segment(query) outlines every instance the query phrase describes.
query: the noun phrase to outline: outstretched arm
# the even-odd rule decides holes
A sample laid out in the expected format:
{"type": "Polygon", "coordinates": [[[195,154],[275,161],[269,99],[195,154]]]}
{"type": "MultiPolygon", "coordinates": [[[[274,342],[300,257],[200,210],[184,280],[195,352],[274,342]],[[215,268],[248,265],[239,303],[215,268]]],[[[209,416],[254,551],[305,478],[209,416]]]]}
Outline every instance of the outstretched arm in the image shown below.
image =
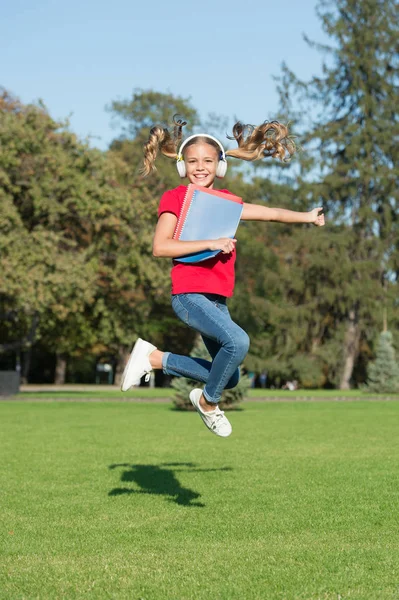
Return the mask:
{"type": "Polygon", "coordinates": [[[323,226],[325,223],[324,214],[322,214],[323,209],[320,207],[314,209],[308,212],[299,212],[278,208],[272,208],[265,206],[254,204],[244,203],[241,219],[244,220],[267,221],[272,221],[284,223],[311,223],[317,226],[323,226]]]}

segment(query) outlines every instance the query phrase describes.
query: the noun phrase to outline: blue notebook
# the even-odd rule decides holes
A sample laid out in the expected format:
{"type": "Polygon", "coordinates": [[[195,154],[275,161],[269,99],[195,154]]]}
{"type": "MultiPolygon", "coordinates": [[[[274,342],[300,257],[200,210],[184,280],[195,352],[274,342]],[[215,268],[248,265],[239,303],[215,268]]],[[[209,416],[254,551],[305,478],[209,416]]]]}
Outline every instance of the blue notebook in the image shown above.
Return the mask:
{"type": "MultiPolygon", "coordinates": [[[[234,238],[242,214],[243,204],[241,197],[216,190],[206,188],[193,184],[189,184],[175,230],[173,238],[183,241],[210,240],[226,237],[234,238]]],[[[191,263],[201,262],[220,254],[220,250],[207,250],[173,258],[178,262],[191,263]]]]}

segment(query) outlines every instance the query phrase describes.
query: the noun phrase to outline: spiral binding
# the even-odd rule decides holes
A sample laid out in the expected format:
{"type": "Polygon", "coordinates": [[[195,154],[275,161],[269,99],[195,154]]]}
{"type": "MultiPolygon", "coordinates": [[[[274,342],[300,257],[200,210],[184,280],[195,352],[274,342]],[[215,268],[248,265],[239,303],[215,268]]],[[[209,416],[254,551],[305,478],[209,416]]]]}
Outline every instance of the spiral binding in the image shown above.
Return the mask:
{"type": "MultiPolygon", "coordinates": [[[[191,188],[191,184],[189,184],[186,191],[179,217],[176,225],[174,234],[173,235],[173,239],[176,239],[176,235],[179,230],[182,231],[183,228],[188,217],[191,206],[191,204],[184,217],[184,221],[182,222],[185,209],[188,199],[189,193],[191,188]],[[180,230],[180,226],[181,224],[181,228],[180,230]]],[[[196,190],[194,190],[191,202],[193,201],[195,196],[196,190]]]]}

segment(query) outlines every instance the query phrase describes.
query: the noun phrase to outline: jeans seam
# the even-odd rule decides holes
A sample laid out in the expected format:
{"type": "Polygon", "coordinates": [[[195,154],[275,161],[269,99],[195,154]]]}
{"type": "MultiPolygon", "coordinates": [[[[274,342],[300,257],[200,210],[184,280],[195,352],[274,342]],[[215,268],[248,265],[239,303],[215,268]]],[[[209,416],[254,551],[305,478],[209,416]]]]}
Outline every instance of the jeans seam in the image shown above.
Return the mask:
{"type": "Polygon", "coordinates": [[[187,309],[183,304],[178,296],[180,295],[175,295],[176,300],[180,306],[185,312],[186,313],[187,325],[190,326],[189,321],[189,313],[187,309]]]}
{"type": "MultiPolygon", "coordinates": [[[[232,341],[234,348],[233,355],[232,353],[231,358],[226,366],[221,378],[220,379],[221,381],[222,377],[224,377],[228,367],[229,367],[234,357],[235,355],[236,357],[236,345],[233,339],[229,336],[231,341],[232,341]]],[[[206,383],[205,386],[203,387],[206,387],[206,383]]],[[[221,393],[220,396],[221,398],[221,393]]],[[[223,388],[224,390],[224,387],[223,388]]]]}
{"type": "MultiPolygon", "coordinates": [[[[188,370],[182,369],[184,368],[179,368],[179,373],[183,376],[193,378],[191,379],[196,380],[195,377],[195,373],[188,370]]],[[[166,374],[174,376],[174,375],[170,373],[167,370],[166,374]]]]}

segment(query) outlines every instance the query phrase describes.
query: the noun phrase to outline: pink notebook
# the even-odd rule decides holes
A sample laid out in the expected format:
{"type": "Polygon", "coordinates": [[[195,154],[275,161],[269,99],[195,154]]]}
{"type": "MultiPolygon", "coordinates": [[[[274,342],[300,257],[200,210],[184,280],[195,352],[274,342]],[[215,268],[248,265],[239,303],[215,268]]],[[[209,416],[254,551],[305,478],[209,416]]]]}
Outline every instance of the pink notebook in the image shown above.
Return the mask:
{"type": "MultiPolygon", "coordinates": [[[[202,187],[195,184],[189,184],[175,230],[173,238],[183,241],[209,240],[224,237],[234,238],[242,214],[243,202],[241,198],[232,194],[202,187]]],[[[191,263],[200,262],[216,256],[221,250],[206,250],[175,258],[174,260],[191,263]]]]}

